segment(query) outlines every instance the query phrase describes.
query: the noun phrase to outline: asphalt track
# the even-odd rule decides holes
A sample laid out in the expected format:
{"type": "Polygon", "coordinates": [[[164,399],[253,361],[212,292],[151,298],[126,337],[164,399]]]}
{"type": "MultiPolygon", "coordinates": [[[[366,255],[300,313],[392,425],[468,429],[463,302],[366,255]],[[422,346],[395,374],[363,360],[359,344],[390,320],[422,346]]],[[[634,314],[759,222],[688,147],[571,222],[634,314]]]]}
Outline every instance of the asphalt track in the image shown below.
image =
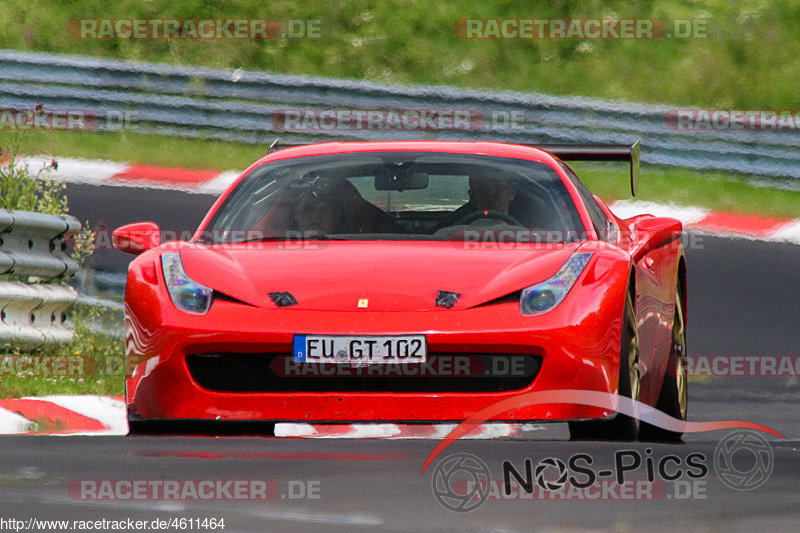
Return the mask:
{"type": "MultiPolygon", "coordinates": [[[[698,531],[790,531],[800,520],[800,423],[800,383],[796,377],[737,377],[690,383],[690,419],[697,421],[732,419],[760,422],[788,436],[785,440],[769,436],[775,466],[766,483],[750,491],[733,490],[721,482],[712,463],[716,446],[730,430],[689,435],[683,445],[567,442],[565,428],[559,424],[529,428],[514,440],[459,440],[443,453],[440,460],[455,452],[473,453],[489,466],[493,479],[502,480],[502,460],[508,460],[520,470],[526,457],[537,463],[548,456],[566,460],[577,452],[591,454],[598,472],[611,465],[614,454],[627,448],[657,459],[670,453],[685,461],[690,453],[704,454],[709,470],[692,498],[681,499],[675,484],[665,483],[654,499],[623,501],[609,499],[589,501],[553,499],[487,502],[469,514],[447,511],[433,498],[431,480],[438,460],[422,475],[422,464],[438,442],[422,440],[363,440],[172,437],[7,437],[0,440],[0,517],[64,520],[225,517],[225,531],[383,530],[396,531],[667,530],[698,531]],[[71,498],[67,485],[80,479],[268,479],[277,481],[283,495],[288,496],[288,480],[319,481],[319,499],[276,498],[268,501],[89,501],[71,498]]],[[[689,353],[708,355],[800,355],[797,296],[800,285],[800,247],[710,236],[694,236],[687,251],[689,279],[689,353]]],[[[132,221],[153,220],[168,229],[193,229],[214,198],[170,191],[69,185],[72,212],[80,219],[113,227],[132,221]]],[[[128,259],[118,252],[99,252],[97,266],[117,269],[128,259]]],[[[744,450],[734,461],[744,469],[754,463],[744,450]]],[[[629,479],[644,479],[644,466],[629,474],[629,479]]]]}

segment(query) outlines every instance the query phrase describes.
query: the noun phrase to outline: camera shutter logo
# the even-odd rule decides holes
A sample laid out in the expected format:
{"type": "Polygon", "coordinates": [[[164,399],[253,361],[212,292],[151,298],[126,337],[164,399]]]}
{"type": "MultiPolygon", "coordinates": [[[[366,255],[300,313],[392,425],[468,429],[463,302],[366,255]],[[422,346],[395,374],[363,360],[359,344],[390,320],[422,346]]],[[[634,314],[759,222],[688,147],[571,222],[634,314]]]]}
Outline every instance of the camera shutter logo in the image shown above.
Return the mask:
{"type": "Polygon", "coordinates": [[[470,512],[481,506],[488,498],[491,480],[491,473],[486,463],[474,455],[465,453],[456,453],[448,456],[439,462],[434,470],[431,483],[434,496],[441,505],[447,509],[456,512],[470,512]],[[463,493],[457,490],[463,481],[467,481],[463,485],[467,490],[463,493]]]}
{"type": "Polygon", "coordinates": [[[569,473],[566,465],[562,460],[552,457],[548,457],[539,462],[534,472],[534,476],[538,485],[542,488],[549,491],[556,491],[564,487],[567,481],[569,473]],[[558,473],[554,481],[545,477],[546,472],[552,469],[556,469],[558,473]]]}
{"type": "Polygon", "coordinates": [[[757,433],[745,430],[741,430],[730,434],[720,441],[715,450],[714,457],[714,465],[718,477],[725,485],[736,490],[745,491],[752,490],[764,484],[771,475],[774,465],[774,454],[770,444],[764,437],[757,433]],[[745,467],[744,471],[739,467],[745,467]]]}

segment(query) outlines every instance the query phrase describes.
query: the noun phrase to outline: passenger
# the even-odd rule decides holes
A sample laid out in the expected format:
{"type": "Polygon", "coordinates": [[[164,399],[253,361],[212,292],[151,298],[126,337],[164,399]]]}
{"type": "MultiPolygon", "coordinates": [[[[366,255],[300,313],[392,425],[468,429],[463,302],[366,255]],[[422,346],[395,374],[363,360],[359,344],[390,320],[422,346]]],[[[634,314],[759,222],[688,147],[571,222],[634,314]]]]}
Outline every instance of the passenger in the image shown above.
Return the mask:
{"type": "Polygon", "coordinates": [[[401,231],[390,215],[363,198],[355,187],[345,179],[325,181],[325,186],[304,194],[299,203],[295,218],[299,231],[317,230],[324,234],[335,233],[367,234],[389,233],[401,231]]]}
{"type": "Polygon", "coordinates": [[[398,233],[403,231],[390,215],[363,198],[355,187],[345,179],[317,178],[297,180],[290,184],[281,192],[280,197],[264,216],[254,225],[254,229],[273,231],[280,234],[296,231],[326,235],[341,233],[347,234],[398,233]]]}

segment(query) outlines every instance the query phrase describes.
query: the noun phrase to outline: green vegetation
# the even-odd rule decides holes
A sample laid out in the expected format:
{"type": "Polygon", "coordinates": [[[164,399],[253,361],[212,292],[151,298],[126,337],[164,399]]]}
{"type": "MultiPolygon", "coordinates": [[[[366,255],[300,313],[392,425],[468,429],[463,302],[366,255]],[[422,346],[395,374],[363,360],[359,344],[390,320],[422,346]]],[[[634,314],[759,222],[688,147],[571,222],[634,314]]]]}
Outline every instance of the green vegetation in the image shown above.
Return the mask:
{"type": "MultiPolygon", "coordinates": [[[[109,310],[77,303],[69,313],[75,333],[73,342],[60,345],[43,346],[32,350],[23,350],[14,345],[0,346],[0,398],[60,394],[124,394],[124,342],[120,338],[97,331],[102,318],[120,314],[118,309],[109,310]]],[[[16,157],[20,146],[26,139],[27,135],[14,135],[9,144],[11,148],[6,164],[0,166],[0,208],[36,211],[49,214],[65,214],[69,208],[64,183],[50,179],[58,166],[55,161],[42,168],[31,169],[16,157]]],[[[80,263],[91,255],[94,249],[94,232],[85,228],[75,238],[73,258],[80,263]]],[[[0,282],[16,281],[33,282],[17,274],[0,275],[0,282]]],[[[63,282],[56,278],[53,282],[63,282]]]]}
{"type": "Polygon", "coordinates": [[[0,398],[17,398],[25,396],[42,396],[54,394],[85,394],[124,395],[124,342],[121,338],[96,331],[102,314],[114,311],[78,303],[71,311],[71,319],[74,324],[75,338],[72,343],[23,351],[16,349],[4,350],[0,358],[0,398]],[[40,359],[38,371],[34,362],[23,360],[24,355],[40,359]],[[51,363],[40,363],[44,358],[50,358],[51,363]]]}
{"type": "MultiPolygon", "coordinates": [[[[17,159],[16,155],[21,152],[20,146],[26,136],[20,132],[15,132],[10,136],[10,141],[6,146],[7,155],[0,148],[0,158],[7,157],[7,161],[0,166],[0,209],[35,211],[47,214],[65,214],[68,210],[68,203],[65,195],[66,183],[52,180],[58,165],[53,161],[40,168],[32,168],[17,159]]],[[[42,106],[37,106],[38,111],[42,106]]],[[[29,114],[33,114],[32,109],[29,114]]]]}
{"type": "Polygon", "coordinates": [[[435,84],[541,92],[549,94],[593,96],[647,102],[743,109],[794,109],[797,105],[796,74],[800,68],[800,11],[794,1],[656,0],[634,3],[623,0],[470,2],[463,0],[451,2],[352,0],[324,0],[312,2],[241,0],[226,3],[188,0],[160,1],[123,0],[102,3],[91,0],[64,2],[5,0],[0,5],[0,47],[226,68],[242,68],[284,73],[373,80],[391,83],[435,84]],[[214,40],[141,40],[85,39],[71,36],[66,27],[73,19],[107,19],[216,18],[290,19],[319,20],[319,38],[232,39],[214,40]],[[459,39],[453,27],[459,19],[501,18],[625,18],[665,20],[669,29],[675,20],[706,21],[707,38],[574,40],[558,39],[459,39]]]}
{"type": "MultiPolygon", "coordinates": [[[[97,132],[51,131],[28,131],[20,145],[20,152],[31,155],[44,154],[59,157],[98,159],[182,168],[243,169],[268,153],[268,146],[208,140],[200,140],[125,132],[97,132]]],[[[0,135],[0,145],[2,145],[2,135],[0,135]]]]}
{"type": "MultiPolygon", "coordinates": [[[[642,168],[637,199],[662,203],[703,207],[717,211],[760,214],[775,216],[797,217],[800,212],[800,191],[761,187],[740,176],[719,172],[701,171],[679,168],[655,167],[644,164],[642,168]]],[[[574,163],[570,165],[593,192],[605,200],[625,199],[630,197],[627,169],[620,165],[615,167],[605,164],[574,163]]]]}

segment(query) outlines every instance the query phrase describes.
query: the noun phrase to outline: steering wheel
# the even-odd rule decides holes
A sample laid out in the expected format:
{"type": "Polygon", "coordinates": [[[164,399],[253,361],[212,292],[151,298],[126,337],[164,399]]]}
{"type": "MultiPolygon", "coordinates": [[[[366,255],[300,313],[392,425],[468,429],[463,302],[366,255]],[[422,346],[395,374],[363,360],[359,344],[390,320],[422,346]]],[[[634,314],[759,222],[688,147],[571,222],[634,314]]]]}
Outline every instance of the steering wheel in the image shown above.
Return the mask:
{"type": "Polygon", "coordinates": [[[497,210],[476,210],[467,214],[451,225],[453,226],[466,225],[481,218],[497,219],[514,226],[522,226],[522,224],[512,216],[497,210]]]}

